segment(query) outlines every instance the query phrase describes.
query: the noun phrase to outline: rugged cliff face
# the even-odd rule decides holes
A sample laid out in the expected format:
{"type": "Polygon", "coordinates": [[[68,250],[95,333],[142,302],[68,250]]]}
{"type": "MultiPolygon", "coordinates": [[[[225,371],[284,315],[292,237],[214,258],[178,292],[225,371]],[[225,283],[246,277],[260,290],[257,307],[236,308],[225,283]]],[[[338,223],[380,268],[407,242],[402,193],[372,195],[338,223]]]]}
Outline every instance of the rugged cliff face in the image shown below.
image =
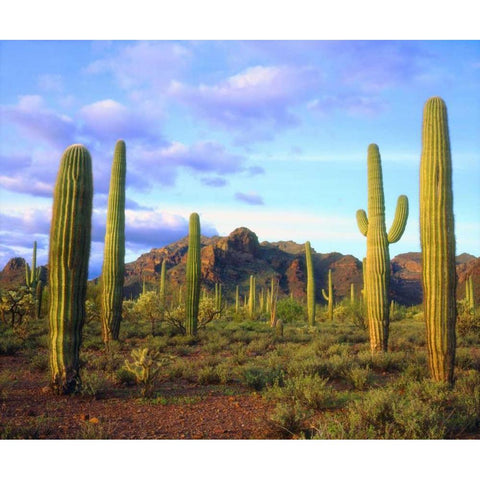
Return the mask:
{"type": "MultiPolygon", "coordinates": [[[[257,235],[246,227],[236,228],[228,237],[201,237],[202,251],[202,286],[208,290],[213,290],[215,283],[221,283],[224,297],[233,299],[236,286],[239,285],[241,297],[248,295],[250,275],[255,275],[258,290],[269,287],[272,277],[278,280],[281,292],[300,300],[306,297],[306,273],[304,245],[289,241],[259,243],[257,235]]],[[[188,245],[186,237],[179,241],[141,255],[136,261],[126,264],[124,293],[127,298],[134,297],[141,292],[144,280],[150,290],[158,287],[162,260],[166,258],[167,274],[167,282],[171,291],[178,291],[185,282],[186,256],[188,245]]],[[[312,251],[316,283],[317,303],[325,303],[320,291],[327,286],[328,269],[332,269],[335,301],[350,296],[350,285],[354,283],[357,296],[359,296],[363,286],[361,261],[351,255],[344,255],[336,252],[324,254],[312,251]]],[[[413,305],[422,303],[421,264],[421,253],[406,253],[394,257],[391,262],[392,279],[391,284],[391,296],[397,302],[404,305],[413,305]]],[[[480,304],[480,259],[467,254],[457,256],[458,298],[465,298],[465,280],[472,274],[474,283],[474,293],[477,304],[480,304]]],[[[0,274],[0,288],[11,288],[24,284],[25,274],[25,259],[15,258],[10,260],[0,274]]]]}

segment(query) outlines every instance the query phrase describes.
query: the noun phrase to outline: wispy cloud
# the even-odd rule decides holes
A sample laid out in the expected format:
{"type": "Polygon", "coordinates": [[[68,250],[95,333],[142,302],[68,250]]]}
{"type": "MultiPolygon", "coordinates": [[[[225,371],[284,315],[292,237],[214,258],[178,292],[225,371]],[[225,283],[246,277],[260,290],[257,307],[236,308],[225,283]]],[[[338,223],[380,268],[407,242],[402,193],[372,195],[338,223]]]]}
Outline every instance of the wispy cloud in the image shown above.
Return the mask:
{"type": "Polygon", "coordinates": [[[163,41],[148,42],[144,41],[126,45],[121,43],[119,47],[114,47],[100,59],[93,62],[85,68],[85,72],[92,75],[103,74],[109,74],[113,75],[120,87],[131,91],[137,89],[147,87],[164,87],[186,67],[190,58],[190,52],[188,48],[180,43],[163,41]]]}
{"type": "Polygon", "coordinates": [[[42,97],[38,95],[25,95],[20,97],[18,104],[14,105],[2,106],[0,112],[3,117],[8,121],[18,126],[27,137],[31,140],[42,140],[57,148],[74,143],[76,128],[74,121],[69,117],[65,115],[59,114],[48,108],[42,97]]]}
{"type": "Polygon", "coordinates": [[[291,107],[301,102],[305,97],[305,92],[317,86],[320,80],[319,70],[310,67],[294,68],[287,66],[268,66],[258,65],[249,68],[218,83],[211,85],[201,84],[197,86],[192,86],[177,82],[172,82],[169,91],[170,96],[183,102],[190,108],[209,121],[224,128],[249,134],[250,139],[253,135],[259,138],[271,137],[273,133],[272,127],[279,128],[290,127],[299,124],[299,118],[291,112],[291,107]]]}
{"type": "Polygon", "coordinates": [[[235,193],[235,199],[236,199],[244,203],[246,203],[252,205],[263,205],[264,203],[263,198],[258,194],[254,192],[246,193],[239,192],[235,193]]]}
{"type": "Polygon", "coordinates": [[[113,142],[120,138],[131,140],[150,141],[148,142],[156,141],[161,142],[161,137],[158,132],[158,128],[154,128],[155,123],[149,121],[148,115],[131,109],[120,103],[111,99],[105,99],[82,107],[80,111],[80,118],[83,122],[82,133],[92,138],[101,142],[113,142]]]}

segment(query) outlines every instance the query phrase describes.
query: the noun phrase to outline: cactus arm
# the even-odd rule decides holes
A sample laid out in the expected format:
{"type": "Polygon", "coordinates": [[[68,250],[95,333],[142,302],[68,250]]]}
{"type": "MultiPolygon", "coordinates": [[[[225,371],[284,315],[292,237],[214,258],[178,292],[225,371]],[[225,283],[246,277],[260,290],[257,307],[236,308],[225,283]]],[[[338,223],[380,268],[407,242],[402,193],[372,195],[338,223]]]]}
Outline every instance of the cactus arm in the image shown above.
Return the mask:
{"type": "Polygon", "coordinates": [[[356,213],[356,218],[358,227],[361,233],[366,237],[368,233],[368,218],[366,213],[363,209],[359,209],[356,213]]]}
{"type": "Polygon", "coordinates": [[[404,194],[398,197],[396,209],[394,220],[388,234],[387,238],[389,243],[394,243],[398,241],[402,236],[404,232],[406,226],[409,210],[408,198],[404,194]]]}
{"type": "Polygon", "coordinates": [[[329,301],[329,297],[323,288],[322,289],[322,295],[324,299],[328,302],[329,301]]]}

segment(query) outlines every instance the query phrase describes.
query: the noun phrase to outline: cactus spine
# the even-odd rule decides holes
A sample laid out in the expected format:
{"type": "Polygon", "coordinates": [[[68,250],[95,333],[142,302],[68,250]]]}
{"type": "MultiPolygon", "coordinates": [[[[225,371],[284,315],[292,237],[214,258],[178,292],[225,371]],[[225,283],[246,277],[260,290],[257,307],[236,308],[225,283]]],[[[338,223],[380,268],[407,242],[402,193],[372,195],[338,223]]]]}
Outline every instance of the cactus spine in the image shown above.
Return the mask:
{"type": "Polygon", "coordinates": [[[126,147],[123,139],[116,142],[113,160],[109,192],[107,217],[102,274],[102,331],[105,344],[112,340],[118,340],[122,317],[125,247],[125,188],[126,166],[126,147]]]}
{"type": "Polygon", "coordinates": [[[422,149],[420,171],[420,235],[423,265],[422,278],[423,282],[424,314],[426,325],[428,359],[432,377],[436,381],[453,383],[456,340],[455,332],[456,312],[455,291],[456,287],[455,244],[452,184],[452,172],[447,110],[444,101],[438,97],[431,97],[425,104],[423,114],[422,141],[422,149]]]}
{"type": "Polygon", "coordinates": [[[62,157],[54,192],[52,220],[50,234],[49,257],[49,286],[50,290],[49,327],[50,348],[49,357],[52,389],[59,394],[73,393],[80,385],[79,366],[79,351],[85,315],[85,303],[88,274],[88,265],[90,249],[93,188],[91,156],[83,145],[72,145],[66,149],[62,157]]]}
{"type": "Polygon", "coordinates": [[[315,283],[313,265],[311,250],[311,245],[308,240],[305,244],[306,267],[307,269],[307,306],[308,322],[309,326],[314,326],[315,320],[315,283]]]}
{"type": "Polygon", "coordinates": [[[189,221],[189,238],[186,271],[186,293],[185,297],[186,313],[186,325],[185,327],[187,335],[197,335],[198,314],[200,290],[201,264],[200,222],[198,213],[191,213],[189,221]]]}
{"type": "Polygon", "coordinates": [[[322,289],[322,294],[324,298],[328,303],[328,316],[330,321],[333,321],[333,288],[332,277],[332,273],[331,269],[329,269],[328,274],[328,296],[324,289],[322,289]]]}
{"type": "Polygon", "coordinates": [[[365,276],[366,284],[364,285],[370,339],[371,352],[387,351],[389,328],[389,298],[388,294],[390,279],[390,267],[389,244],[397,242],[401,237],[404,231],[408,215],[408,198],[403,195],[398,198],[394,220],[387,235],[385,224],[385,212],[381,161],[379,149],[375,143],[368,146],[368,217],[364,210],[357,210],[357,221],[360,232],[367,237],[367,250],[365,276]]]}

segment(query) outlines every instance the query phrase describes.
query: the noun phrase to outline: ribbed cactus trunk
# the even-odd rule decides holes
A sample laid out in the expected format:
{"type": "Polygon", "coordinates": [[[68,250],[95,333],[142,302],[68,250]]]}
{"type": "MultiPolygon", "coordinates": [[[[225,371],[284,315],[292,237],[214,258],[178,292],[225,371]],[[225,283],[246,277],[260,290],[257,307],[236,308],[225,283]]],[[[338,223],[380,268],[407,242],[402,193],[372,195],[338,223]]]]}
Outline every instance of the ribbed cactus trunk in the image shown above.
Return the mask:
{"type": "Polygon", "coordinates": [[[119,140],[116,144],[113,158],[109,194],[102,274],[102,327],[103,339],[105,344],[112,340],[118,340],[122,315],[125,248],[125,189],[126,167],[126,148],[124,140],[119,140]]]}
{"type": "Polygon", "coordinates": [[[433,97],[426,102],[423,113],[422,148],[420,171],[420,233],[423,267],[422,273],[424,306],[424,316],[426,324],[427,348],[430,371],[434,380],[452,383],[454,379],[454,370],[456,339],[455,331],[456,313],[455,289],[456,285],[455,248],[451,159],[447,112],[445,102],[440,97],[433,97]]]}
{"type": "Polygon", "coordinates": [[[185,301],[186,311],[186,325],[185,327],[187,335],[197,335],[198,314],[200,291],[201,265],[200,221],[198,213],[192,213],[189,222],[189,238],[186,271],[186,297],[185,301]]]}
{"type": "Polygon", "coordinates": [[[49,248],[49,287],[50,295],[49,318],[49,358],[52,389],[59,394],[73,393],[80,386],[79,363],[79,352],[85,315],[85,304],[88,274],[88,264],[90,251],[93,186],[91,157],[87,149],[81,145],[71,145],[63,154],[55,186],[49,248]]]}
{"type": "Polygon", "coordinates": [[[330,321],[333,321],[333,313],[334,301],[332,276],[332,272],[329,268],[328,275],[328,295],[324,289],[322,289],[322,294],[324,298],[328,303],[328,316],[330,321]]]}
{"type": "Polygon", "coordinates": [[[360,232],[367,237],[367,250],[365,276],[366,302],[371,352],[387,351],[389,330],[389,307],[390,303],[389,296],[390,274],[389,244],[398,241],[404,232],[408,215],[408,198],[402,195],[398,198],[395,218],[387,235],[385,223],[385,214],[383,184],[380,153],[377,144],[371,144],[368,148],[368,217],[364,210],[357,210],[357,221],[360,232]]]}
{"type": "Polygon", "coordinates": [[[351,283],[350,288],[350,303],[352,306],[355,305],[356,301],[355,296],[355,287],[354,283],[351,283]]]}
{"type": "Polygon", "coordinates": [[[308,240],[305,244],[306,267],[307,271],[307,308],[308,322],[309,326],[314,326],[315,322],[315,310],[316,306],[315,299],[315,282],[313,265],[311,249],[311,245],[308,240]]]}

